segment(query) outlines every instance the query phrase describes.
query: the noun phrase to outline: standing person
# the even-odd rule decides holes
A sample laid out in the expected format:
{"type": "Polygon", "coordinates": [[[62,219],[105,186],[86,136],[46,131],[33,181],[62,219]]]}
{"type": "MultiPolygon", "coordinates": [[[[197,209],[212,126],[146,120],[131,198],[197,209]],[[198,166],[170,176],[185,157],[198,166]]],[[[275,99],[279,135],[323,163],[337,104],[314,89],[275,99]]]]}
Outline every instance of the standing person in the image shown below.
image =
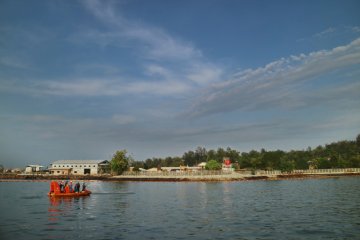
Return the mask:
{"type": "Polygon", "coordinates": [[[75,182],[74,190],[75,192],[79,192],[80,188],[79,190],[80,187],[78,186],[81,185],[77,182],[76,184],[75,182]]]}
{"type": "Polygon", "coordinates": [[[85,191],[86,189],[85,181],[84,183],[83,181],[82,187],[82,191],[85,191]]]}
{"type": "Polygon", "coordinates": [[[70,180],[69,187],[70,192],[73,192],[72,180],[71,182],[70,180]]]}
{"type": "Polygon", "coordinates": [[[68,181],[66,180],[64,184],[63,191],[63,192],[68,193],[69,191],[68,181]]]}
{"type": "Polygon", "coordinates": [[[69,184],[65,184],[65,193],[70,193],[70,191],[69,184]]]}
{"type": "Polygon", "coordinates": [[[60,181],[59,184],[60,188],[60,192],[64,192],[64,186],[63,181],[60,181]]]}
{"type": "Polygon", "coordinates": [[[75,182],[74,187],[74,191],[75,193],[78,192],[77,188],[77,184],[75,182]]]}

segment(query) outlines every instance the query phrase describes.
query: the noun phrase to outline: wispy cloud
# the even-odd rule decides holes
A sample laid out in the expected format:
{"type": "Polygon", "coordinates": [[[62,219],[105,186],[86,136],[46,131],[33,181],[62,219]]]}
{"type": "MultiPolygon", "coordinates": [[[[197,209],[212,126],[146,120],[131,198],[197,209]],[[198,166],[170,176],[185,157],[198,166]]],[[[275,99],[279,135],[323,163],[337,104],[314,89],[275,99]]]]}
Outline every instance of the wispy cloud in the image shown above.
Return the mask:
{"type": "Polygon", "coordinates": [[[346,27],[347,29],[354,33],[360,33],[360,26],[350,26],[346,27]]]}
{"type": "Polygon", "coordinates": [[[180,60],[192,58],[201,57],[201,51],[197,49],[190,43],[180,39],[175,38],[159,28],[142,23],[130,20],[121,15],[119,11],[114,11],[119,9],[119,5],[117,5],[113,2],[107,1],[89,0],[91,1],[83,1],[84,6],[98,19],[111,28],[108,32],[100,31],[91,31],[90,37],[92,37],[100,41],[103,45],[120,42],[129,41],[136,41],[142,45],[142,50],[146,57],[151,59],[160,60],[167,59],[180,60]]]}
{"type": "Polygon", "coordinates": [[[195,64],[188,74],[187,78],[196,83],[200,85],[207,85],[214,82],[221,80],[221,78],[223,74],[223,69],[215,65],[211,64],[195,64]]]}
{"type": "MultiPolygon", "coordinates": [[[[201,116],[223,112],[227,112],[240,109],[247,110],[253,110],[272,107],[279,108],[292,108],[302,106],[309,104],[306,98],[312,93],[303,91],[310,91],[303,86],[332,71],[338,71],[360,63],[360,37],[347,45],[337,47],[331,50],[325,50],[283,58],[256,69],[248,69],[237,73],[229,80],[214,85],[206,90],[199,98],[195,100],[190,112],[192,116],[201,116]]],[[[333,97],[337,92],[339,98],[352,89],[360,87],[352,81],[349,88],[344,88],[343,91],[333,91],[333,97]]],[[[329,86],[324,85],[324,91],[327,90],[329,86]]],[[[318,90],[317,94],[323,94],[322,90],[318,90]]]]}
{"type": "MultiPolygon", "coordinates": [[[[29,81],[25,89],[12,89],[12,91],[20,91],[26,93],[72,96],[118,96],[126,94],[136,94],[141,93],[159,95],[168,95],[181,94],[192,91],[207,84],[221,80],[223,68],[206,60],[200,51],[192,43],[171,35],[161,28],[126,18],[122,13],[121,2],[91,0],[82,1],[84,8],[106,27],[97,27],[82,29],[68,38],[71,42],[81,44],[93,41],[101,47],[113,46],[117,48],[131,48],[131,58],[136,51],[136,60],[138,71],[136,76],[123,75],[118,76],[123,73],[113,66],[107,66],[103,63],[91,63],[74,66],[75,72],[82,77],[69,77],[65,79],[51,79],[29,81]],[[92,74],[86,74],[89,70],[92,74]],[[95,71],[96,75],[92,75],[95,71]]],[[[13,84],[9,84],[1,88],[10,89],[13,84]]]]}
{"type": "Polygon", "coordinates": [[[315,37],[320,38],[325,37],[335,32],[336,30],[336,28],[332,27],[330,27],[318,33],[314,34],[315,37]]]}
{"type": "Polygon", "coordinates": [[[329,27],[321,31],[315,33],[310,36],[301,38],[296,41],[298,42],[302,42],[321,41],[325,41],[331,38],[337,38],[347,36],[352,38],[355,36],[359,36],[360,31],[360,27],[358,26],[340,26],[336,27],[329,27]]]}
{"type": "Polygon", "coordinates": [[[26,86],[20,81],[3,81],[3,83],[0,87],[0,91],[9,92],[16,92],[31,95],[44,95],[67,96],[81,97],[104,96],[121,96],[135,94],[153,95],[170,96],[184,93],[191,90],[189,85],[180,81],[167,80],[145,81],[142,80],[138,81],[126,81],[119,79],[88,79],[63,79],[55,81],[51,80],[46,81],[32,80],[27,81],[26,86]]]}

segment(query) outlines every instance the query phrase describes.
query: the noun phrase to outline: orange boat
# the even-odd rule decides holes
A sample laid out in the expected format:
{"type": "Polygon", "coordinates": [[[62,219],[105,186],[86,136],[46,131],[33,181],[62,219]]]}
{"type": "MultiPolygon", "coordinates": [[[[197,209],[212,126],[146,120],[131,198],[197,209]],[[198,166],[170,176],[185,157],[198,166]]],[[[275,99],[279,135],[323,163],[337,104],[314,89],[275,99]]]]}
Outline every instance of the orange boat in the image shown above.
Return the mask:
{"type": "Polygon", "coordinates": [[[91,193],[92,192],[86,189],[84,191],[76,192],[71,192],[70,193],[69,188],[66,188],[65,192],[62,192],[61,193],[59,184],[55,181],[51,181],[50,187],[50,191],[48,194],[49,197],[74,197],[89,196],[91,193]]]}
{"type": "Polygon", "coordinates": [[[84,190],[86,191],[78,192],[65,193],[61,193],[49,192],[48,195],[50,197],[74,197],[89,196],[91,193],[92,192],[88,190],[84,190]]]}

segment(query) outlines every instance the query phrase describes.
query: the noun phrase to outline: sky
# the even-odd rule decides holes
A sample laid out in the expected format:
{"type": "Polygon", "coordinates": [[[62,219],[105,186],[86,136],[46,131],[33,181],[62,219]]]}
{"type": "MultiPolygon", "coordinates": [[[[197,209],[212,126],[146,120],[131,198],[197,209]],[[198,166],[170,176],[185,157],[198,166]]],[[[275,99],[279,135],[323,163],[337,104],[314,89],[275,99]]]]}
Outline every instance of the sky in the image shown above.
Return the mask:
{"type": "Polygon", "coordinates": [[[141,0],[111,1],[84,0],[80,1],[0,0],[0,163],[6,167],[24,167],[29,164],[41,164],[47,166],[55,160],[70,159],[110,159],[116,150],[126,149],[134,159],[139,160],[155,157],[179,156],[200,146],[211,149],[231,147],[241,152],[255,150],[300,150],[341,140],[354,140],[360,131],[360,2],[347,0],[289,1],[208,0],[190,1],[141,0]]]}

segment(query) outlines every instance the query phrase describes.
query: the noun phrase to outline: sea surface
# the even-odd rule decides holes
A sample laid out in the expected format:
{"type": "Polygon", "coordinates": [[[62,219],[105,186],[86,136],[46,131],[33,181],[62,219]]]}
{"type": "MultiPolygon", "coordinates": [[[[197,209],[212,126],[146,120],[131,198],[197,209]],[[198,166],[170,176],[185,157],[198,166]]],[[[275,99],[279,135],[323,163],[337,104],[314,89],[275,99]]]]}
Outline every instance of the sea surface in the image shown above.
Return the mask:
{"type": "Polygon", "coordinates": [[[0,239],[137,239],[275,239],[360,239],[360,177],[341,177],[337,178],[268,181],[218,182],[214,183],[194,182],[109,182],[93,181],[87,182],[89,189],[93,191],[92,196],[79,198],[51,199],[46,195],[49,188],[49,182],[0,182],[0,239]]]}

